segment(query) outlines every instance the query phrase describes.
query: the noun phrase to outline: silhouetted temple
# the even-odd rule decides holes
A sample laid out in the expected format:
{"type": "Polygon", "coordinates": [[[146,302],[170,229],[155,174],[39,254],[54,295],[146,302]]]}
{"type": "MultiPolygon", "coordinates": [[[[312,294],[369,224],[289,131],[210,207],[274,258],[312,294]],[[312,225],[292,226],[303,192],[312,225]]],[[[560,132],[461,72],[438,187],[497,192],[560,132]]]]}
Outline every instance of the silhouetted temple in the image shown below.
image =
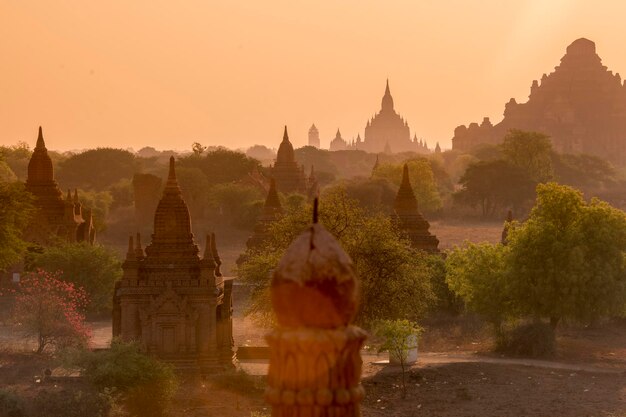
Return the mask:
{"type": "Polygon", "coordinates": [[[270,167],[271,175],[275,180],[278,191],[285,193],[290,193],[297,192],[306,195],[307,190],[306,183],[306,178],[302,167],[296,163],[294,149],[289,139],[286,126],[285,126],[283,138],[278,150],[276,160],[274,166],[270,167]]]}
{"type": "Polygon", "coordinates": [[[330,142],[330,146],[329,150],[332,151],[337,151],[346,150],[348,149],[348,145],[347,143],[342,137],[339,129],[338,128],[335,138],[330,142]]]}
{"type": "Polygon", "coordinates": [[[423,250],[430,252],[438,252],[438,246],[439,242],[437,238],[429,232],[429,224],[420,213],[418,209],[418,203],[409,180],[408,167],[405,163],[403,170],[403,175],[401,184],[394,203],[394,220],[398,222],[399,228],[407,234],[412,246],[416,249],[423,250]]]}
{"type": "Polygon", "coordinates": [[[283,214],[283,211],[276,188],[275,180],[272,177],[270,184],[270,188],[268,192],[264,206],[255,226],[253,235],[248,240],[246,244],[248,248],[258,247],[268,238],[268,227],[283,214]]]}
{"type": "Polygon", "coordinates": [[[391,95],[388,80],[387,82],[384,95],[382,99],[381,110],[371,119],[366,123],[363,145],[361,149],[365,150],[371,153],[377,153],[386,151],[397,152],[411,151],[416,152],[425,152],[424,147],[418,142],[416,137],[411,141],[410,130],[407,121],[402,118],[394,109],[394,101],[391,95]]]}
{"type": "Polygon", "coordinates": [[[128,252],[123,267],[124,275],[116,285],[114,300],[113,323],[113,335],[126,340],[138,340],[145,351],[171,363],[181,369],[199,370],[204,373],[213,368],[232,364],[233,359],[232,316],[232,281],[223,278],[219,269],[221,262],[217,253],[214,235],[208,236],[203,258],[199,258],[199,249],[194,240],[188,208],[182,197],[176,178],[174,157],[171,157],[168,179],[161,199],[158,204],[154,218],[154,231],[151,244],[143,252],[138,234],[136,243],[130,236],[128,252]]]}
{"type": "Polygon", "coordinates": [[[58,239],[68,242],[87,242],[91,244],[95,241],[95,230],[93,222],[91,209],[82,207],[75,189],[73,198],[69,189],[65,199],[54,178],[54,172],[51,159],[46,148],[41,127],[39,127],[38,137],[35,148],[28,165],[28,174],[26,182],[26,190],[34,195],[35,199],[34,203],[37,210],[24,235],[25,240],[43,245],[51,243],[58,239]]]}
{"type": "Polygon", "coordinates": [[[466,151],[480,144],[499,144],[510,129],[516,129],[541,132],[550,136],[555,150],[565,153],[585,153],[595,155],[619,164],[626,164],[626,89],[619,74],[614,74],[602,65],[601,58],[596,54],[595,43],[582,37],[569,45],[560,63],[551,74],[542,76],[540,81],[534,80],[531,86],[529,98],[526,103],[518,103],[512,97],[505,107],[503,120],[494,126],[486,117],[481,124],[472,123],[467,127],[463,125],[456,128],[452,139],[453,149],[466,151]]]}
{"type": "Polygon", "coordinates": [[[308,133],[308,145],[313,147],[320,148],[320,141],[319,132],[314,123],[309,130],[308,133]]]}

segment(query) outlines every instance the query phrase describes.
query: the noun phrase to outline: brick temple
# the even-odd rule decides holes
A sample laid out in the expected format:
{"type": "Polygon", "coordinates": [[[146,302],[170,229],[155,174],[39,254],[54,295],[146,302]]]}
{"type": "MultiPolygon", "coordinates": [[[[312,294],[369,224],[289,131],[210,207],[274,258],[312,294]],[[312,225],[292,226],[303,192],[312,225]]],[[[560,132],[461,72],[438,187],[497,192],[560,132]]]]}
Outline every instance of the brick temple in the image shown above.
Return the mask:
{"type": "Polygon", "coordinates": [[[96,233],[93,223],[92,213],[91,209],[82,206],[78,197],[78,191],[74,189],[74,196],[69,189],[65,198],[54,177],[53,164],[46,147],[41,126],[39,128],[37,142],[28,165],[28,172],[25,187],[35,198],[34,204],[37,210],[24,235],[25,240],[41,245],[46,245],[57,241],[74,242],[85,242],[93,244],[96,233]]]}
{"type": "Polygon", "coordinates": [[[406,233],[413,248],[433,253],[439,252],[438,246],[439,242],[436,236],[429,232],[430,225],[419,211],[418,207],[418,203],[409,180],[408,167],[405,163],[403,170],[403,175],[401,184],[394,203],[394,213],[393,218],[397,223],[401,230],[406,233]]]}
{"type": "Polygon", "coordinates": [[[139,234],[135,240],[130,236],[128,251],[123,267],[123,277],[116,285],[114,300],[113,323],[113,335],[126,340],[138,340],[145,352],[173,364],[178,368],[206,373],[213,369],[232,365],[234,358],[232,328],[232,280],[223,278],[219,268],[221,263],[216,247],[214,235],[208,235],[203,258],[199,257],[199,249],[194,241],[188,207],[183,199],[176,178],[174,157],[170,161],[169,174],[163,194],[155,212],[152,242],[143,251],[139,234]]]}

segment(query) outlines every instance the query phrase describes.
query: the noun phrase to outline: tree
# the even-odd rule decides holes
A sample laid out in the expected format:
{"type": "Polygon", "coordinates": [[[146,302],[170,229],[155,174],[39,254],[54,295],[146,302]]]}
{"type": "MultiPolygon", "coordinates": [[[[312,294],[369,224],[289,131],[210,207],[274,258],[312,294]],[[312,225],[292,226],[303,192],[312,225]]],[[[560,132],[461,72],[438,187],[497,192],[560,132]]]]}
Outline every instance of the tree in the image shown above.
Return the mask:
{"type": "Polygon", "coordinates": [[[576,155],[568,154],[560,154],[552,153],[552,162],[554,170],[554,175],[560,184],[573,186],[580,189],[587,189],[595,191],[614,185],[617,181],[617,174],[615,168],[607,161],[594,156],[583,154],[576,155]]]}
{"type": "MultiPolygon", "coordinates": [[[[391,319],[402,318],[416,320],[425,313],[434,300],[430,282],[431,266],[428,261],[428,255],[413,252],[406,241],[392,223],[388,215],[365,212],[355,201],[348,198],[341,187],[325,190],[320,200],[320,221],[340,242],[343,248],[351,257],[360,279],[362,293],[360,307],[356,321],[367,326],[377,319],[391,319]]],[[[245,261],[238,269],[239,276],[254,286],[249,312],[267,318],[271,316],[268,288],[271,272],[292,240],[311,223],[311,206],[307,204],[286,208],[286,215],[270,226],[270,237],[261,249],[249,250],[246,254],[245,261]]]]}
{"type": "Polygon", "coordinates": [[[180,158],[177,164],[177,168],[198,168],[203,172],[210,186],[212,185],[237,181],[243,178],[255,168],[261,168],[259,161],[248,157],[243,153],[222,148],[212,150],[203,152],[202,154],[193,154],[189,156],[180,158]]]}
{"type": "Polygon", "coordinates": [[[246,150],[246,155],[251,158],[258,160],[262,162],[266,161],[270,162],[274,160],[276,156],[276,152],[269,148],[263,145],[254,145],[246,150]]]}
{"type": "Polygon", "coordinates": [[[462,298],[469,309],[484,316],[488,322],[492,324],[497,338],[501,338],[503,333],[502,325],[505,319],[511,316],[511,301],[508,295],[507,280],[505,263],[508,248],[500,244],[493,245],[486,243],[478,244],[468,242],[462,247],[457,247],[449,252],[445,262],[446,276],[446,281],[450,289],[458,296],[462,298]]]}
{"type": "Polygon", "coordinates": [[[0,146],[0,157],[9,167],[14,174],[22,181],[26,179],[27,175],[27,167],[32,154],[28,144],[24,142],[20,142],[15,145],[9,146],[0,146]]]}
{"type": "Polygon", "coordinates": [[[24,185],[20,183],[14,183],[0,182],[0,272],[18,261],[26,249],[27,244],[22,238],[22,234],[34,213],[33,196],[25,190],[24,185]]]}
{"type": "Polygon", "coordinates": [[[26,336],[36,336],[38,345],[36,353],[41,353],[49,346],[60,348],[72,346],[85,346],[90,337],[90,329],[85,325],[82,311],[87,303],[87,297],[85,291],[71,283],[62,280],[60,273],[54,274],[39,270],[36,272],[27,274],[21,279],[15,300],[14,313],[14,319],[22,328],[26,336]]]}
{"type": "Polygon", "coordinates": [[[60,163],[57,175],[57,180],[66,187],[100,191],[106,190],[110,185],[118,182],[123,179],[130,179],[138,168],[138,163],[134,154],[126,150],[109,148],[97,148],[73,155],[60,163]]]}
{"type": "Polygon", "coordinates": [[[549,318],[553,329],[564,318],[587,322],[612,314],[618,314],[623,311],[626,298],[626,267],[624,255],[626,248],[626,214],[597,199],[592,199],[590,203],[585,203],[581,192],[554,182],[537,186],[537,205],[532,209],[529,219],[518,227],[511,228],[508,239],[510,254],[507,261],[507,271],[511,288],[511,295],[521,312],[537,318],[549,318]]]}
{"type": "Polygon", "coordinates": [[[110,191],[88,191],[80,189],[78,191],[79,200],[83,207],[91,209],[95,228],[99,232],[106,230],[108,214],[113,203],[113,197],[110,191]]]}
{"type": "MultiPolygon", "coordinates": [[[[409,176],[421,211],[432,213],[441,209],[442,203],[431,165],[427,160],[422,158],[410,160],[406,162],[409,168],[409,176]]],[[[402,169],[403,165],[383,163],[378,166],[373,173],[373,178],[384,178],[399,186],[402,178],[402,169]]]]}
{"type": "Polygon", "coordinates": [[[505,318],[529,318],[538,324],[543,319],[548,319],[553,330],[563,318],[587,323],[602,317],[622,314],[626,305],[626,265],[624,256],[626,249],[626,214],[597,199],[585,202],[580,192],[569,187],[553,183],[537,185],[537,201],[527,220],[521,224],[510,224],[506,245],[468,244],[465,248],[452,251],[446,261],[448,284],[454,292],[463,298],[469,308],[486,316],[497,328],[505,318]]]}
{"type": "Polygon", "coordinates": [[[82,374],[96,387],[102,390],[109,389],[114,389],[124,394],[127,406],[133,415],[157,417],[163,416],[177,390],[178,382],[173,366],[158,360],[141,352],[140,346],[135,342],[125,343],[115,338],[111,343],[110,349],[95,351],[88,350],[80,352],[81,353],[71,360],[70,366],[79,368],[82,374]]]}
{"type": "Polygon", "coordinates": [[[537,132],[529,132],[513,129],[504,138],[502,146],[502,151],[506,160],[514,166],[518,167],[537,183],[547,181],[553,178],[552,161],[552,146],[548,136],[537,132]]]}
{"type": "Polygon", "coordinates": [[[256,223],[256,220],[264,202],[263,196],[257,188],[248,185],[234,184],[218,184],[211,188],[209,194],[209,204],[218,212],[221,217],[225,218],[233,225],[244,228],[252,229],[256,223]]]}
{"type": "Polygon", "coordinates": [[[501,210],[511,207],[517,212],[521,211],[520,208],[533,197],[533,190],[536,183],[522,170],[503,160],[481,161],[469,165],[459,182],[463,188],[454,195],[456,201],[473,207],[479,204],[483,217],[493,217],[499,215],[501,210]]]}
{"type": "Polygon", "coordinates": [[[392,356],[398,359],[402,371],[402,397],[406,398],[406,368],[410,350],[417,348],[417,339],[423,330],[420,326],[407,320],[383,320],[376,323],[374,327],[374,333],[379,342],[378,352],[388,351],[391,359],[392,356]]]}
{"type": "Polygon", "coordinates": [[[110,311],[113,292],[115,282],[120,279],[122,275],[121,262],[116,253],[111,250],[99,245],[92,246],[85,243],[66,243],[59,246],[53,246],[44,248],[42,253],[34,254],[30,267],[47,271],[63,271],[59,279],[84,289],[88,295],[90,300],[86,307],[88,312],[97,314],[110,311]]]}

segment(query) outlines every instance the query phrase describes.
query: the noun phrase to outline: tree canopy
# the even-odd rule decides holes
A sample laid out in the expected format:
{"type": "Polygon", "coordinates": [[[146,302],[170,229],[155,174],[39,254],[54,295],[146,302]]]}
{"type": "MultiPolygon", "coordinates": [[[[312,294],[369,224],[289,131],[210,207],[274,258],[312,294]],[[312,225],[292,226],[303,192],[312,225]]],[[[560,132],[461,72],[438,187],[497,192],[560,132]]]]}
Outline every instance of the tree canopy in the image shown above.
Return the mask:
{"type": "Polygon", "coordinates": [[[92,246],[85,243],[66,243],[58,246],[52,246],[44,248],[42,253],[34,253],[31,262],[31,268],[44,270],[52,273],[62,271],[60,279],[75,284],[75,286],[84,288],[90,299],[87,310],[92,313],[98,313],[110,311],[114,285],[117,280],[121,278],[122,273],[121,262],[116,253],[111,250],[99,245],[92,246]]]}
{"type": "MultiPolygon", "coordinates": [[[[320,221],[339,241],[344,249],[351,257],[361,281],[361,301],[357,321],[366,325],[377,319],[390,319],[403,318],[415,320],[422,316],[433,302],[434,297],[430,282],[431,266],[427,255],[414,253],[386,214],[367,213],[340,188],[334,188],[323,193],[320,202],[320,221]]],[[[239,268],[239,276],[255,286],[249,312],[266,317],[270,316],[269,290],[270,274],[291,241],[307,227],[311,220],[311,208],[308,203],[288,207],[285,216],[271,226],[270,237],[261,248],[247,251],[244,262],[239,268]]]]}
{"type": "Polygon", "coordinates": [[[23,183],[16,183],[0,182],[0,272],[15,263],[19,261],[28,244],[22,239],[22,235],[30,220],[35,210],[33,203],[34,197],[26,191],[23,183]]]}
{"type": "Polygon", "coordinates": [[[134,154],[126,150],[109,148],[97,148],[73,155],[64,160],[59,163],[59,169],[56,176],[59,183],[65,187],[99,191],[105,190],[111,185],[118,182],[123,179],[130,179],[137,170],[138,164],[134,154]]]}
{"type": "Polygon", "coordinates": [[[468,307],[490,318],[496,324],[506,316],[548,319],[554,328],[561,319],[589,322],[599,318],[623,313],[626,302],[626,214],[597,199],[586,202],[579,191],[556,183],[538,184],[536,204],[525,222],[510,225],[506,245],[478,245],[468,244],[451,252],[446,262],[448,282],[452,290],[464,299],[468,307]]]}

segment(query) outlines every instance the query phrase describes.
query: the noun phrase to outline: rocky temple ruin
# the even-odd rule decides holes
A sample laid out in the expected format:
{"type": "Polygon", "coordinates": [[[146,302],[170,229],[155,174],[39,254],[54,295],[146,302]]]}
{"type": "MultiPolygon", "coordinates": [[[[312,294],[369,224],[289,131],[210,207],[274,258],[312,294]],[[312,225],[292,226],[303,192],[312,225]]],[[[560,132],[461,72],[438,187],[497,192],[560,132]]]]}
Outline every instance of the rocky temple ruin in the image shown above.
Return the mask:
{"type": "Polygon", "coordinates": [[[179,369],[197,371],[204,374],[217,367],[232,366],[234,357],[232,327],[232,280],[224,278],[219,270],[221,262],[217,252],[214,234],[208,236],[203,258],[199,257],[199,249],[194,240],[188,208],[182,197],[176,178],[174,157],[170,157],[169,176],[154,216],[154,230],[151,243],[143,250],[138,234],[135,242],[131,235],[121,280],[115,286],[113,321],[113,335],[122,339],[139,341],[144,351],[173,364],[179,369]]]}
{"type": "Polygon", "coordinates": [[[63,198],[63,194],[54,178],[54,171],[52,161],[46,148],[41,126],[39,129],[37,142],[28,165],[28,174],[25,186],[27,191],[31,193],[35,198],[34,204],[37,210],[24,235],[25,240],[42,245],[46,245],[56,240],[68,242],[86,242],[90,244],[94,244],[96,232],[93,223],[92,212],[90,208],[83,207],[79,200],[78,192],[75,188],[73,196],[69,189],[66,198],[63,198]]]}
{"type": "Polygon", "coordinates": [[[528,101],[520,104],[512,97],[505,107],[504,119],[494,126],[487,117],[480,123],[472,123],[467,127],[463,125],[456,128],[452,139],[453,149],[467,151],[478,145],[485,144],[499,144],[510,129],[517,129],[540,132],[550,136],[555,150],[564,153],[584,153],[594,155],[621,165],[626,164],[626,88],[619,74],[614,74],[603,65],[601,59],[597,54],[595,43],[583,37],[570,44],[555,71],[532,82],[528,101]]]}

